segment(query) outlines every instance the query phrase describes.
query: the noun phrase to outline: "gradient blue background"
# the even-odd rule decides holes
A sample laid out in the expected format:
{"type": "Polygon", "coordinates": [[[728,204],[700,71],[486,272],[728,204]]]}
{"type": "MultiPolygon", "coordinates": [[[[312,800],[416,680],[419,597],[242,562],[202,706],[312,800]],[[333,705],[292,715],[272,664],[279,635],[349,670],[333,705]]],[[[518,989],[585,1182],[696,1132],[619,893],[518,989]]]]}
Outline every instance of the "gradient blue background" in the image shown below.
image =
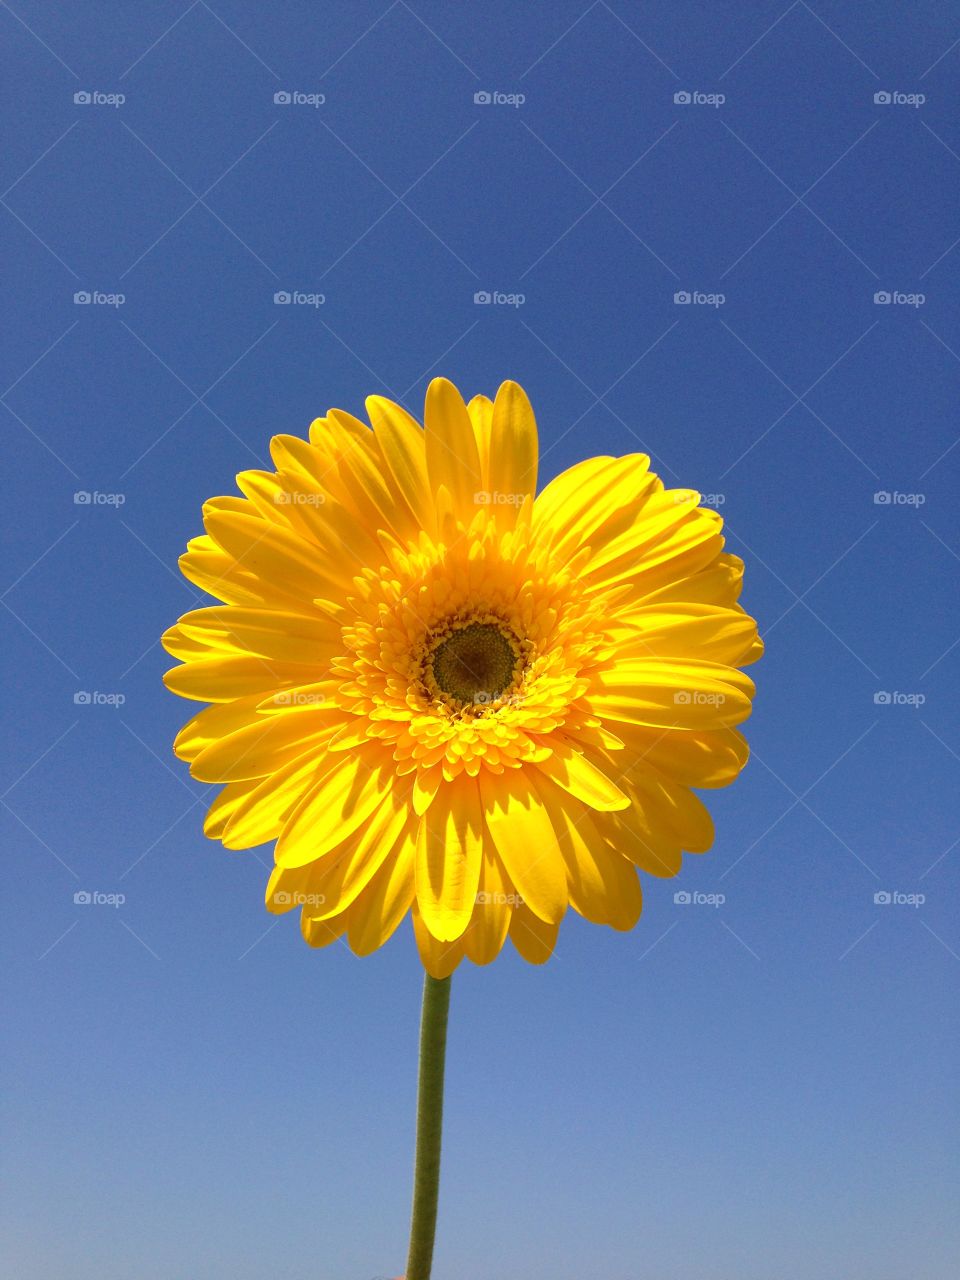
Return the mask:
{"type": "Polygon", "coordinates": [[[770,1280],[941,1280],[956,1273],[957,720],[960,550],[956,520],[960,143],[955,7],[945,4],[715,3],[255,3],[245,0],[64,4],[0,3],[4,56],[2,412],[6,485],[4,830],[9,859],[2,959],[11,1036],[5,1064],[8,1275],[85,1280],[365,1280],[402,1271],[408,1211],[420,970],[408,925],[374,958],[305,948],[291,916],[274,923],[261,906],[269,849],[235,855],[201,837],[202,810],[212,796],[170,754],[172,736],[190,709],[162,689],[159,633],[198,600],[174,566],[208,496],[231,491],[235,472],[264,462],[272,432],[300,432],[331,404],[358,413],[368,392],[392,393],[418,413],[428,378],[442,371],[471,395],[514,376],[530,391],[540,422],[545,479],[585,455],[647,448],[667,480],[721,495],[732,547],[748,561],[746,599],[769,641],[750,736],[756,754],[737,787],[711,796],[718,842],[674,881],[649,881],[641,926],[625,937],[569,920],[551,964],[533,970],[510,952],[487,971],[465,966],[455,975],[437,1280],[770,1280]],[[274,305],[277,290],[324,293],[322,307],[274,305]],[[325,94],[323,107],[273,104],[276,91],[325,94]],[[679,290],[725,294],[722,307],[674,304],[679,290]],[[81,890],[125,894],[122,907],[73,904],[81,890]],[[473,304],[479,290],[524,294],[523,306],[473,304]],[[673,103],[681,90],[725,94],[722,107],[673,103]],[[73,104],[81,90],[125,94],[123,106],[73,104]],[[123,306],[73,304],[81,290],[125,294],[123,306]],[[676,890],[725,895],[720,907],[675,904],[676,890]],[[75,490],[124,495],[124,505],[74,505],[75,490]],[[526,95],[522,107],[473,103],[481,90],[526,95]],[[925,294],[922,306],[873,303],[879,290],[925,294]],[[77,691],[124,695],[122,707],[74,704],[77,691]],[[874,104],[876,91],[926,95],[923,106],[874,104]],[[874,904],[874,893],[924,894],[922,906],[874,904]],[[874,503],[877,490],[924,496],[924,503],[874,503]]]}

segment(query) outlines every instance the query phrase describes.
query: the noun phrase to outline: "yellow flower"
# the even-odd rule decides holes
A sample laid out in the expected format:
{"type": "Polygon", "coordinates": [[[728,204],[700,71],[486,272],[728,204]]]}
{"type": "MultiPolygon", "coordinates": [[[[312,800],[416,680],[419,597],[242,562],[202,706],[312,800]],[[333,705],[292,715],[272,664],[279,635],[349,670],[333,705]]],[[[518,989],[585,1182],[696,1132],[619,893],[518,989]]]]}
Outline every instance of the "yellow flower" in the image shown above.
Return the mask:
{"type": "Polygon", "coordinates": [[[278,913],[300,905],[304,937],[316,947],[344,936],[358,955],[380,948],[410,911],[423,965],[442,978],[465,956],[481,965],[495,959],[508,935],[524,959],[537,964],[549,958],[567,905],[591,921],[628,931],[641,915],[639,871],[673,877],[685,852],[704,852],[714,839],[710,815],[691,789],[726,786],[745,765],[748,747],[735,726],[749,715],[754,684],[737,669],[762,654],[755,623],[738,604],[743,562],[724,552],[720,518],[691,490],[666,490],[643,454],[582,460],[536,493],[538,450],[535,417],[524,391],[512,381],[466,405],[451,382],[437,378],[427,390],[424,429],[398,405],[378,396],[366,401],[372,427],[337,409],[311,424],[309,441],[280,435],[270,443],[275,471],[246,471],[236,478],[243,497],[216,497],[204,505],[205,535],[191,541],[180,565],[189,580],[226,604],[187,613],[162,639],[180,665],[165,676],[175,694],[211,704],[181,730],[174,748],[199,780],[226,785],[210,809],[204,831],[234,850],[277,841],[266,906],[278,913]]]}

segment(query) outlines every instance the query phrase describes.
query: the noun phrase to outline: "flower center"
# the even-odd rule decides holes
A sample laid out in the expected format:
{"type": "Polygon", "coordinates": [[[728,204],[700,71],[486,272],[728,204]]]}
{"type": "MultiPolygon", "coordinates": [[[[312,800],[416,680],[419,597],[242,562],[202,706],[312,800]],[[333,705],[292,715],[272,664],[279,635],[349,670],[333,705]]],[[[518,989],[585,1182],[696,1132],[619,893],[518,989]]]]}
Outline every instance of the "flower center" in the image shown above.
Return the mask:
{"type": "Polygon", "coordinates": [[[457,627],[444,636],[428,656],[426,667],[427,685],[434,685],[437,692],[457,707],[483,705],[495,701],[515,682],[520,660],[520,648],[516,638],[495,621],[471,622],[457,627]]]}

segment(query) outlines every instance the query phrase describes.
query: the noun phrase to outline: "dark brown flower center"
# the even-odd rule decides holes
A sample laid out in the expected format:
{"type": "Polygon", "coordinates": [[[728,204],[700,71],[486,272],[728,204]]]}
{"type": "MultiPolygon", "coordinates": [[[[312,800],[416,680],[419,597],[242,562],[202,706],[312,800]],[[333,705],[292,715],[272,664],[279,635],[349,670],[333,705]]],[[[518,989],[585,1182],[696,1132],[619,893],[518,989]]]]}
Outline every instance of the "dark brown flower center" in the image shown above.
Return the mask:
{"type": "Polygon", "coordinates": [[[518,664],[518,653],[503,631],[494,623],[472,623],[453,631],[435,648],[430,660],[430,669],[439,690],[460,704],[484,704],[496,700],[514,681],[518,664]]]}

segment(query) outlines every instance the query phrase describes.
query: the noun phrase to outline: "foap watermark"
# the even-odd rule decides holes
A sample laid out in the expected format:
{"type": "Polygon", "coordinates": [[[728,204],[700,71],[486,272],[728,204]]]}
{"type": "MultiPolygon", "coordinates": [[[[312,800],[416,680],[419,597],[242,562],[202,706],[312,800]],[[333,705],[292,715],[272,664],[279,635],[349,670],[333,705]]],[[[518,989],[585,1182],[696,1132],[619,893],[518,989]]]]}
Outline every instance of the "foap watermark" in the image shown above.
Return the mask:
{"type": "Polygon", "coordinates": [[[727,297],[722,293],[711,293],[695,290],[681,290],[675,292],[673,296],[674,305],[690,305],[709,306],[716,309],[724,305],[727,297]]]}
{"type": "Polygon", "coordinates": [[[873,901],[875,905],[886,906],[890,905],[907,906],[918,908],[926,902],[926,895],[922,893],[906,893],[899,891],[878,891],[873,894],[873,901]]]}
{"type": "Polygon", "coordinates": [[[906,93],[899,91],[878,91],[873,94],[873,101],[875,105],[903,105],[918,108],[926,102],[926,96],[922,93],[906,93]]]}
{"type": "Polygon", "coordinates": [[[73,901],[75,905],[109,906],[117,909],[126,902],[126,896],[122,893],[107,893],[99,891],[80,890],[73,893],[73,901]]]}
{"type": "Polygon", "coordinates": [[[513,493],[497,491],[476,491],[473,496],[474,505],[481,506],[514,506],[519,508],[527,494],[521,493],[513,493]]]}
{"type": "Polygon", "coordinates": [[[726,700],[725,694],[700,690],[676,690],[673,699],[675,705],[720,706],[724,704],[726,700]]]}
{"type": "Polygon", "coordinates": [[[118,708],[125,704],[127,695],[117,692],[106,692],[81,690],[74,693],[73,698],[74,704],[80,706],[109,706],[118,708]]]}
{"type": "Polygon", "coordinates": [[[84,91],[74,91],[73,98],[74,104],[79,105],[109,106],[117,109],[125,103],[127,97],[122,93],[107,93],[100,91],[84,91]]]}
{"type": "Polygon", "coordinates": [[[305,690],[288,690],[275,693],[269,701],[274,705],[280,707],[314,707],[326,705],[327,699],[322,693],[305,690]]]}
{"type": "Polygon", "coordinates": [[[726,903],[726,895],[722,893],[706,893],[698,891],[681,890],[674,893],[673,900],[675,905],[703,905],[718,908],[726,903]]]}
{"type": "Polygon", "coordinates": [[[315,292],[307,292],[296,290],[289,291],[284,290],[274,292],[273,299],[275,305],[307,306],[317,308],[325,304],[327,298],[323,293],[315,292]]]}
{"type": "Polygon", "coordinates": [[[327,900],[324,894],[310,894],[299,891],[290,892],[284,891],[278,891],[273,894],[273,903],[278,906],[294,906],[323,907],[327,900]]]}
{"type": "Polygon", "coordinates": [[[521,107],[527,100],[523,93],[507,93],[496,90],[492,91],[482,90],[473,93],[473,101],[475,105],[509,106],[515,108],[521,107]]]}
{"type": "Polygon", "coordinates": [[[873,696],[874,704],[880,706],[909,706],[918,708],[926,703],[926,695],[918,692],[884,691],[876,691],[873,696]]]}
{"type": "Polygon", "coordinates": [[[880,290],[873,293],[873,301],[875,305],[898,305],[918,308],[926,303],[926,295],[920,292],[910,293],[893,290],[880,290]]]}
{"type": "Polygon", "coordinates": [[[686,105],[705,106],[718,108],[726,103],[726,96],[722,93],[707,93],[697,90],[692,91],[680,90],[673,93],[673,101],[675,105],[686,105]]]}
{"type": "Polygon", "coordinates": [[[475,902],[479,905],[490,905],[507,906],[515,908],[523,905],[524,899],[520,894],[512,893],[480,891],[476,894],[475,902]]]}
{"type": "Polygon", "coordinates": [[[926,503],[926,495],[922,493],[911,493],[896,491],[876,491],[873,496],[874,505],[906,506],[919,507],[926,503]]]}
{"type": "Polygon", "coordinates": [[[475,292],[473,296],[474,305],[507,306],[517,308],[525,304],[526,296],[522,293],[509,293],[496,290],[491,291],[481,290],[475,292]]]}
{"type": "Polygon", "coordinates": [[[273,501],[275,505],[287,505],[315,507],[325,505],[327,499],[325,494],[320,493],[297,491],[279,491],[274,496],[273,501]]]}
{"type": "Polygon", "coordinates": [[[126,503],[126,494],[116,492],[86,491],[75,491],[73,497],[73,504],[79,506],[109,506],[118,508],[126,503]]]}
{"type": "Polygon", "coordinates": [[[73,293],[73,303],[77,305],[92,305],[109,306],[117,308],[125,304],[126,296],[122,293],[111,293],[95,290],[82,290],[73,293]]]}
{"type": "Polygon", "coordinates": [[[276,91],[273,95],[273,101],[275,105],[283,105],[306,106],[317,108],[325,104],[326,100],[325,94],[317,92],[309,93],[298,91],[276,91]]]}

